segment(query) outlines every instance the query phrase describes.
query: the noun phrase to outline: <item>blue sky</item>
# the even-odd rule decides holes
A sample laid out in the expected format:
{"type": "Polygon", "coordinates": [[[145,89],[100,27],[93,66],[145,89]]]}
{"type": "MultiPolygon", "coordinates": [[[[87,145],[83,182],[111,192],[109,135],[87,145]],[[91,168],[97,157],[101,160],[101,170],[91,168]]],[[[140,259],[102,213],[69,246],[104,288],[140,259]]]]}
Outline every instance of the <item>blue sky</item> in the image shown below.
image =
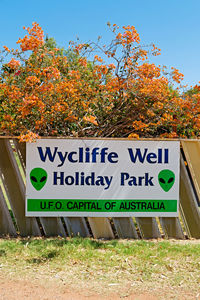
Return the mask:
{"type": "Polygon", "coordinates": [[[56,0],[14,1],[0,0],[0,10],[1,14],[0,21],[0,48],[5,45],[11,48],[15,48],[17,39],[24,36],[23,26],[30,26],[33,21],[38,22],[49,37],[54,37],[59,46],[67,46],[70,40],[75,40],[78,35],[82,41],[95,40],[100,34],[106,42],[111,38],[107,25],[108,20],[111,24],[115,23],[120,26],[127,25],[134,25],[140,35],[142,44],[155,43],[162,51],[162,55],[156,58],[155,63],[177,68],[185,75],[184,84],[194,85],[200,81],[200,19],[199,15],[200,7],[200,1],[196,0],[153,0],[149,1],[145,0],[140,1],[138,0],[104,0],[98,1],[92,0],[79,1],[56,0]]]}

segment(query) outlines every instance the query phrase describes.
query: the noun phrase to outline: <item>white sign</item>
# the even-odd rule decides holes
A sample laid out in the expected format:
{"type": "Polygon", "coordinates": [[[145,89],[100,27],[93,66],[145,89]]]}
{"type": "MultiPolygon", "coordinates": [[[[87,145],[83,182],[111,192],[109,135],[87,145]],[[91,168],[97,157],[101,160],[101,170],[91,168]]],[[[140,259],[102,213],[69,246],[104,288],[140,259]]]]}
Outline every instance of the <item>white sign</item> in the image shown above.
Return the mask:
{"type": "Polygon", "coordinates": [[[41,139],[34,143],[27,143],[27,169],[26,212],[26,216],[80,216],[119,217],[140,216],[153,217],[155,216],[172,217],[178,216],[179,198],[179,168],[180,146],[179,141],[143,141],[96,139],[41,139]]]}

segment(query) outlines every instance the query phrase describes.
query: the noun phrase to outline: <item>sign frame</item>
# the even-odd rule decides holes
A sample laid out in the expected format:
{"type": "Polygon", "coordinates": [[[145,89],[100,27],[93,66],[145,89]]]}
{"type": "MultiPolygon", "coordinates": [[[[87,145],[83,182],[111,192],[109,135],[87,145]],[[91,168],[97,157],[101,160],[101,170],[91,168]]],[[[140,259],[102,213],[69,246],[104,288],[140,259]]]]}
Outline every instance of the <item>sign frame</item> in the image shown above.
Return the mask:
{"type": "Polygon", "coordinates": [[[37,140],[36,143],[26,143],[26,157],[27,171],[26,180],[27,184],[26,191],[26,216],[29,217],[177,217],[179,209],[180,153],[180,142],[176,140],[144,139],[139,140],[123,139],[91,138],[43,138],[37,140]],[[34,177],[41,176],[40,180],[47,175],[42,176],[40,168],[46,170],[48,174],[47,182],[43,182],[43,186],[34,187],[34,182],[29,178],[34,177]],[[174,172],[174,184],[170,187],[162,187],[162,183],[158,177],[160,172],[163,178],[168,178],[174,172]],[[160,189],[160,197],[157,195],[155,199],[149,199],[146,197],[130,197],[130,190],[136,195],[141,195],[142,187],[146,196],[160,189]],[[171,211],[165,211],[161,205],[157,202],[162,200],[164,207],[170,207],[171,211]],[[139,172],[138,175],[130,173],[129,162],[134,169],[134,172],[139,172]],[[150,173],[151,166],[156,173],[157,178],[150,173]],[[46,147],[54,147],[49,153],[45,152],[46,147]],[[77,203],[78,209],[75,204],[74,212],[71,208],[73,206],[69,202],[77,203]],[[126,159],[122,158],[124,149],[130,149],[126,151],[126,159]],[[55,186],[49,188],[49,195],[47,192],[49,182],[55,186]],[[66,198],[65,187],[71,196],[66,198]],[[56,193],[57,186],[63,190],[56,193]],[[68,205],[68,211],[63,211],[66,205],[68,205]],[[38,210],[38,202],[43,209],[38,210]],[[120,175],[117,180],[117,172],[121,171],[120,175]],[[164,170],[172,171],[172,173],[168,172],[161,173],[164,170]],[[155,169],[156,163],[161,168],[155,169]],[[121,183],[118,188],[116,180],[121,183]],[[77,188],[81,189],[73,195],[77,188]],[[95,193],[95,188],[97,192],[97,197],[94,197],[95,193]],[[86,201],[93,204],[85,205],[86,201]],[[49,162],[48,168],[44,165],[49,162]],[[87,210],[82,211],[87,205],[87,210]],[[145,171],[148,165],[150,169],[145,171]],[[58,150],[54,153],[56,146],[58,150]],[[170,161],[173,156],[173,162],[170,161]],[[80,210],[80,201],[82,205],[80,210]],[[174,194],[171,192],[175,189],[174,194]],[[56,165],[53,166],[54,161],[56,165]],[[154,203],[152,207],[152,200],[154,203]]]}

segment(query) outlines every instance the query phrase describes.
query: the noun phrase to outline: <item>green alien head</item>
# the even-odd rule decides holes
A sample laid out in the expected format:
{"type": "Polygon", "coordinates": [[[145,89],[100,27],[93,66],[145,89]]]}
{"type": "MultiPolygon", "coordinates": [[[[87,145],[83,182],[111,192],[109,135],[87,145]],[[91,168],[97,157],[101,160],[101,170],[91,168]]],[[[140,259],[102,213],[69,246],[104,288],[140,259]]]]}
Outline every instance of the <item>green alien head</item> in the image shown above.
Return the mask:
{"type": "Polygon", "coordinates": [[[30,180],[34,188],[38,191],[42,189],[46,183],[47,179],[47,173],[44,169],[40,168],[34,168],[30,173],[30,180]]]}
{"type": "Polygon", "coordinates": [[[175,175],[171,170],[165,169],[166,170],[162,170],[158,175],[158,180],[161,187],[165,192],[168,192],[172,187],[175,181],[175,175]]]}

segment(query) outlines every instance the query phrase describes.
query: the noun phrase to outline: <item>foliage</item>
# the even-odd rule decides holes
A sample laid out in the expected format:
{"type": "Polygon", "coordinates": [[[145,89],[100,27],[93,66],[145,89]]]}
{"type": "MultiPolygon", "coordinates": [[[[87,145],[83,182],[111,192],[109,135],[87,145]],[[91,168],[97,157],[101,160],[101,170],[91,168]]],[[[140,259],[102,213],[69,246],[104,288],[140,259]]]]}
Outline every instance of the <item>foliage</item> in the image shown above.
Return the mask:
{"type": "Polygon", "coordinates": [[[16,50],[10,50],[5,45],[2,54],[4,59],[10,58],[9,62],[2,61],[0,79],[0,134],[5,135],[11,135],[20,136],[21,140],[30,141],[40,136],[111,137],[127,137],[131,138],[148,137],[199,137],[200,122],[198,117],[200,109],[200,87],[195,87],[195,93],[189,93],[181,94],[179,86],[173,89],[173,83],[180,85],[183,76],[176,68],[172,68],[171,72],[167,72],[165,67],[157,66],[147,60],[151,55],[156,56],[160,54],[160,50],[154,45],[146,47],[141,45],[139,35],[133,26],[125,26],[121,29],[117,26],[108,24],[114,39],[107,45],[103,45],[100,38],[95,42],[78,44],[72,41],[68,50],[58,48],[53,39],[44,38],[43,30],[37,23],[33,23],[32,28],[25,28],[28,34],[16,42],[21,46],[16,50]]]}

